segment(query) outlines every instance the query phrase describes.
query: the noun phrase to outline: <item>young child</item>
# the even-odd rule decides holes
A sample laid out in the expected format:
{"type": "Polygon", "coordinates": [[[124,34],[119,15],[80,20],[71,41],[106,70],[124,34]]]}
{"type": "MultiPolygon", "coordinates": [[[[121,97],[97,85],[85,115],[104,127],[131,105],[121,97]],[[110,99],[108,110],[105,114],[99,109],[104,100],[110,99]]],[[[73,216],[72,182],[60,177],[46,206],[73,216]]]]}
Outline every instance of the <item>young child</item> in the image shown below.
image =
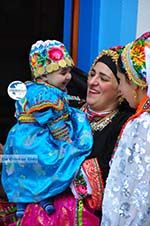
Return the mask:
{"type": "Polygon", "coordinates": [[[17,203],[17,217],[21,218],[28,203],[39,202],[49,215],[55,210],[51,198],[67,189],[71,183],[81,164],[90,153],[93,141],[90,126],[85,115],[82,111],[73,108],[68,105],[66,87],[71,78],[71,69],[74,64],[63,43],[55,40],[48,40],[44,42],[39,41],[32,45],[29,58],[32,73],[33,81],[26,83],[27,92],[24,98],[16,101],[16,113],[17,123],[9,132],[6,143],[4,147],[4,155],[18,155],[26,157],[25,161],[11,161],[3,163],[2,178],[3,186],[10,202],[17,203]],[[30,162],[30,157],[37,157],[37,162],[33,163],[30,162]]]}

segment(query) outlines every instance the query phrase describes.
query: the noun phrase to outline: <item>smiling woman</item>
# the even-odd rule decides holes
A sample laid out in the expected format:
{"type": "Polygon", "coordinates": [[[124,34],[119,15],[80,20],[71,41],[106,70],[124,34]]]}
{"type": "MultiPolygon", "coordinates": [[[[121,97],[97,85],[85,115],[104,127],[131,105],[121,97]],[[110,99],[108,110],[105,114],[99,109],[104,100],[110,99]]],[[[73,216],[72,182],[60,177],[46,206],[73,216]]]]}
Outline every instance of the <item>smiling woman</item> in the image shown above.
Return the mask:
{"type": "Polygon", "coordinates": [[[88,79],[88,87],[87,98],[87,102],[93,110],[97,111],[100,109],[103,111],[110,111],[114,109],[115,109],[118,104],[118,98],[119,94],[118,89],[118,85],[117,81],[113,75],[113,73],[109,67],[105,64],[102,62],[98,62],[92,69],[89,74],[88,79]],[[110,91],[111,89],[111,93],[110,91]]]}
{"type": "MultiPolygon", "coordinates": [[[[101,207],[106,178],[107,178],[109,170],[109,162],[112,156],[114,147],[119,133],[124,123],[133,112],[126,102],[120,102],[120,93],[118,89],[117,69],[116,64],[120,53],[116,47],[115,49],[103,51],[96,59],[89,73],[88,80],[87,103],[83,104],[82,110],[86,113],[91,125],[94,139],[93,147],[91,153],[82,164],[78,174],[71,185],[71,189],[69,188],[61,194],[56,196],[54,199],[55,212],[48,216],[37,203],[28,205],[21,223],[21,226],[29,225],[34,226],[46,226],[50,225],[57,226],[73,226],[77,225],[88,226],[94,225],[95,226],[99,226],[101,215],[101,207]],[[86,175],[86,181],[83,176],[86,175]]],[[[74,81],[73,86],[75,87],[79,84],[74,81]]],[[[77,89],[75,93],[79,93],[77,89]]]]}

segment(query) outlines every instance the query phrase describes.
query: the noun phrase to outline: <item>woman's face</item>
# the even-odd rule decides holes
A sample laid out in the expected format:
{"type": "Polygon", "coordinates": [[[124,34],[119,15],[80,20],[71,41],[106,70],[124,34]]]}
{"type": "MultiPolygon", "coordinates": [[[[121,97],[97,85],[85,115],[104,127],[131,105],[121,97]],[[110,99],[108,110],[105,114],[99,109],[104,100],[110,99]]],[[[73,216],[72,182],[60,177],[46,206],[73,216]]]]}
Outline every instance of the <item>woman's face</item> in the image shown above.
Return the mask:
{"type": "Polygon", "coordinates": [[[122,95],[128,102],[130,106],[130,107],[135,108],[137,107],[135,101],[134,95],[137,94],[133,91],[136,89],[133,83],[126,79],[126,78],[124,74],[120,72],[118,72],[117,75],[119,79],[119,90],[120,90],[122,95]]]}
{"type": "Polygon", "coordinates": [[[114,110],[118,104],[118,95],[119,97],[118,85],[117,81],[114,75],[110,69],[107,65],[101,62],[98,62],[92,69],[89,73],[88,80],[87,98],[86,100],[92,110],[97,111],[105,111],[114,110]]]}

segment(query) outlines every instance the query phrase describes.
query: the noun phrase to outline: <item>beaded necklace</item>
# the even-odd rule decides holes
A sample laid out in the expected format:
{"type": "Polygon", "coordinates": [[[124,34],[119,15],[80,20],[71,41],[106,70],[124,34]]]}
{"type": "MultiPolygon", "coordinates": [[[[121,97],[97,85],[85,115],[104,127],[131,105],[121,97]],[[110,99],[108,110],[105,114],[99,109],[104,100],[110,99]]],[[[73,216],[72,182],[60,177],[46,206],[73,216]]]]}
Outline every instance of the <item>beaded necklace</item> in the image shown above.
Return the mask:
{"type": "Polygon", "coordinates": [[[81,109],[83,111],[87,114],[87,116],[89,119],[92,130],[94,132],[103,130],[112,120],[114,116],[118,113],[118,109],[116,110],[111,111],[107,112],[102,112],[100,113],[96,112],[92,112],[91,110],[91,113],[89,107],[86,103],[81,109]],[[93,113],[92,114],[92,115],[89,114],[93,113]]]}
{"type": "Polygon", "coordinates": [[[118,110],[115,110],[113,111],[105,116],[106,117],[100,118],[98,120],[98,117],[96,118],[91,122],[90,123],[91,127],[93,131],[94,132],[103,130],[112,120],[114,117],[118,112],[118,110]]]}

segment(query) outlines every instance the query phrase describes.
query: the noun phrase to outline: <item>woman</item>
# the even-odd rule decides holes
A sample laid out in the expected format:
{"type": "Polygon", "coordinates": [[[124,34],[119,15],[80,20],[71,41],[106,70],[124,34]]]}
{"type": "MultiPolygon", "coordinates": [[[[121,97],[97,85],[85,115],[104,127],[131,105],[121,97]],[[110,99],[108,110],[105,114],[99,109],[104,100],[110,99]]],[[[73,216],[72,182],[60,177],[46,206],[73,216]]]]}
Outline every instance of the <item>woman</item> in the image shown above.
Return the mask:
{"type": "Polygon", "coordinates": [[[92,154],[82,165],[82,171],[88,178],[87,182],[83,180],[82,173],[75,178],[75,181],[71,187],[75,197],[71,193],[70,189],[63,194],[60,195],[55,198],[54,203],[56,209],[55,213],[49,216],[36,204],[32,204],[27,207],[26,211],[21,223],[21,226],[29,225],[32,226],[42,226],[47,225],[58,226],[70,226],[77,225],[90,226],[94,225],[95,226],[99,225],[100,220],[99,217],[101,209],[101,205],[105,183],[109,169],[109,161],[111,158],[112,152],[118,135],[121,128],[124,123],[133,112],[130,108],[126,108],[123,103],[120,105],[121,97],[118,88],[118,83],[116,63],[119,55],[116,49],[108,49],[110,50],[103,51],[96,59],[89,73],[88,80],[88,84],[86,104],[82,108],[87,114],[92,127],[94,138],[94,144],[92,154]],[[92,194],[90,194],[90,190],[89,187],[92,188],[92,194]],[[77,196],[79,200],[75,198],[77,196]]]}
{"type": "Polygon", "coordinates": [[[92,154],[84,163],[82,167],[88,177],[93,191],[91,196],[86,193],[86,185],[84,188],[85,181],[80,180],[80,175],[76,181],[76,190],[84,198],[77,201],[72,194],[69,189],[63,194],[55,198],[54,203],[56,208],[56,212],[53,215],[47,216],[37,204],[32,204],[27,207],[26,212],[22,221],[21,225],[35,225],[33,226],[42,225],[64,226],[81,225],[85,226],[99,225],[99,217],[101,209],[101,204],[105,182],[109,169],[109,163],[117,137],[121,128],[124,123],[132,113],[132,111],[125,103],[120,104],[120,94],[118,91],[118,84],[116,63],[119,55],[115,49],[108,49],[110,50],[103,51],[96,59],[89,73],[88,79],[87,102],[83,107],[83,109],[87,114],[92,126],[94,138],[94,144],[92,154]],[[84,182],[81,185],[78,181],[84,182]]]}
{"type": "Polygon", "coordinates": [[[105,189],[103,204],[103,209],[102,226],[149,226],[150,224],[150,158],[149,160],[150,152],[150,66],[150,44],[147,43],[147,38],[141,35],[141,38],[127,45],[124,49],[118,62],[119,66],[119,70],[118,77],[120,81],[120,88],[121,92],[128,102],[130,106],[136,109],[136,113],[128,119],[126,124],[121,132],[117,147],[116,147],[105,189]]]}

